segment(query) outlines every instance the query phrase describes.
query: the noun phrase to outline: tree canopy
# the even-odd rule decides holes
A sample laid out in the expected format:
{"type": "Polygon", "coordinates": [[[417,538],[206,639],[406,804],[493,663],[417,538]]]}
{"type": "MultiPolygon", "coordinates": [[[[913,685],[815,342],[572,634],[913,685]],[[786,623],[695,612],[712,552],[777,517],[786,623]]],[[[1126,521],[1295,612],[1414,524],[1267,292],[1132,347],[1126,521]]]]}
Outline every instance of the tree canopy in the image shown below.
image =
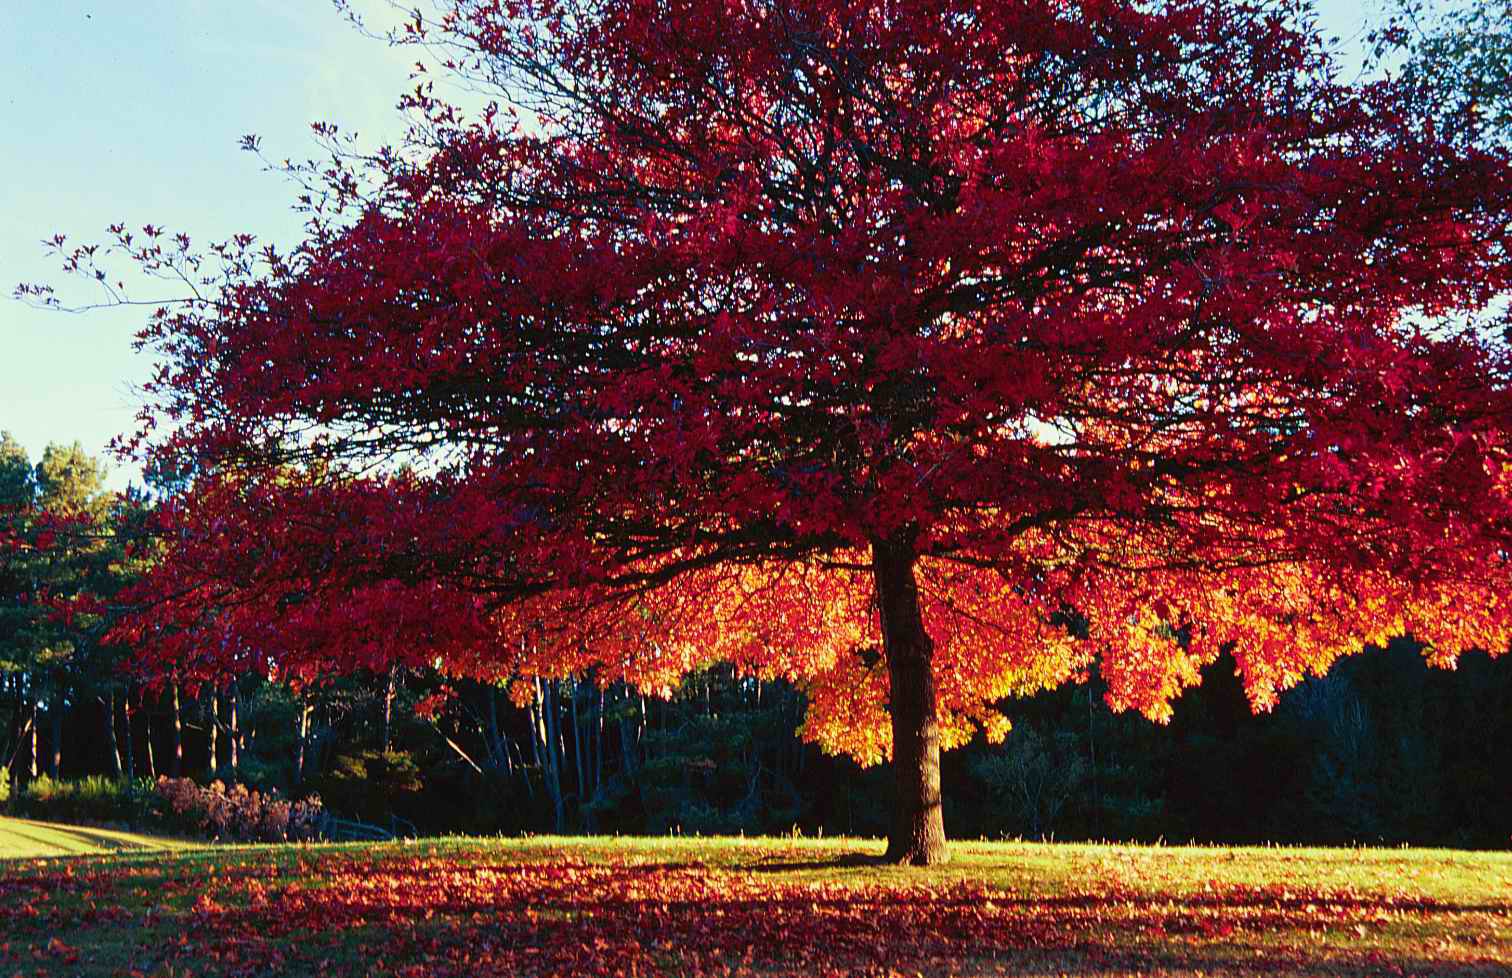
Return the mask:
{"type": "Polygon", "coordinates": [[[1414,109],[1436,117],[1448,131],[1466,139],[1486,138],[1503,139],[1512,131],[1512,6],[1505,0],[1476,0],[1447,4],[1410,0],[1395,0],[1385,24],[1371,33],[1374,59],[1392,65],[1397,74],[1415,90],[1420,100],[1414,109]]]}
{"type": "MultiPolygon", "coordinates": [[[[1455,140],[1405,109],[1397,83],[1341,84],[1304,8],[1290,3],[911,0],[681,0],[677,3],[460,0],[414,16],[399,38],[441,52],[445,67],[497,99],[478,114],[450,106],[424,76],[404,102],[416,120],[407,143],[363,157],[340,142],[329,166],[300,168],[309,233],[287,254],[238,238],[203,256],[157,229],[117,230],[115,243],[151,271],[200,284],[195,298],[160,310],[142,335],[163,363],[151,390],[165,427],[144,442],[157,463],[197,475],[161,515],[173,548],[141,592],[152,602],[125,633],[181,672],[267,667],[295,677],[420,660],[499,680],[586,669],[653,689],[712,659],[803,682],[810,700],[805,735],[869,763],[893,756],[901,794],[890,855],[905,862],[943,859],[937,752],[983,731],[1002,737],[1001,698],[1101,672],[1111,703],[1156,717],[1227,648],[1255,705],[1366,644],[1410,631],[1445,665],[1467,648],[1507,648],[1509,346],[1486,311],[1507,285],[1509,171],[1503,154],[1455,140]]],[[[69,263],[92,273],[97,252],[84,248],[69,263]]]]}

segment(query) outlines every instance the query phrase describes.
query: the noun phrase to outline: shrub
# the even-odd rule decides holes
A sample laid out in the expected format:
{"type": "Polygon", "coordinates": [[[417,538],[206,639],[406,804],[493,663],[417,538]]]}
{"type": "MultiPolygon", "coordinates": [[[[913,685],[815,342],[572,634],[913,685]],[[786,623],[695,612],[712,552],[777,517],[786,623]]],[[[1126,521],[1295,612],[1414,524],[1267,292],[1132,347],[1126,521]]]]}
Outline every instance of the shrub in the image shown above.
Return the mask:
{"type": "Polygon", "coordinates": [[[5,811],[8,807],[10,796],[10,776],[8,770],[0,768],[0,811],[5,811]]]}
{"type": "Polygon", "coordinates": [[[402,751],[361,750],[335,755],[327,771],[313,782],[330,808],[345,817],[380,821],[395,813],[410,818],[418,816],[424,786],[418,762],[412,754],[402,751]]]}
{"type": "Polygon", "coordinates": [[[152,782],[145,780],[132,780],[97,775],[71,780],[55,779],[44,775],[30,781],[23,789],[16,792],[11,805],[16,814],[46,820],[68,822],[138,824],[149,819],[155,806],[152,782]]]}
{"type": "Polygon", "coordinates": [[[202,787],[190,779],[160,777],[154,790],[166,808],[165,817],[174,829],[223,841],[256,842],[307,841],[319,837],[326,817],[318,795],[292,802],[279,797],[276,792],[260,792],[239,784],[228,787],[219,780],[202,787]]]}

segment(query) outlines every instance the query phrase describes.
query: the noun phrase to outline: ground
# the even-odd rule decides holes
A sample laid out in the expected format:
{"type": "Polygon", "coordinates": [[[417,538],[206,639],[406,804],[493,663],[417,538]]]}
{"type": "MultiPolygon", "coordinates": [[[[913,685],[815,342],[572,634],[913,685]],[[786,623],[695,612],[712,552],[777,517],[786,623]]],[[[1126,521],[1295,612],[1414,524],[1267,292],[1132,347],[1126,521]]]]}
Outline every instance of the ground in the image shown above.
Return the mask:
{"type": "Polygon", "coordinates": [[[121,831],[35,821],[23,819],[0,817],[0,860],[77,855],[92,855],[116,852],[175,849],[184,847],[184,843],[121,831]]]}
{"type": "Polygon", "coordinates": [[[895,869],[870,864],[883,847],[878,842],[813,840],[533,838],[334,846],[239,847],[0,862],[0,975],[614,975],[641,976],[978,975],[1389,975],[1505,976],[1512,973],[1512,854],[1427,850],[1208,848],[956,842],[953,864],[939,869],[895,869]]]}

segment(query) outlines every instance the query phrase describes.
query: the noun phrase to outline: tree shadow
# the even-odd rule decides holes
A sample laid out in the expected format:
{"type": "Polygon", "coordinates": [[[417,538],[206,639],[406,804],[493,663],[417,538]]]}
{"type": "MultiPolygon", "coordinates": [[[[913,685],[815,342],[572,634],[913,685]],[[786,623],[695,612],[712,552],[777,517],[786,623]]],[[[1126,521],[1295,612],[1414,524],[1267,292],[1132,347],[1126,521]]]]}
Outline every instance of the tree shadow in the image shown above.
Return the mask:
{"type": "Polygon", "coordinates": [[[117,835],[103,830],[96,830],[86,827],[37,822],[21,819],[8,819],[5,826],[7,834],[37,845],[42,851],[33,856],[16,856],[7,858],[52,858],[64,856],[87,856],[99,850],[110,852],[133,851],[155,851],[162,847],[117,835]],[[80,845],[78,852],[65,847],[70,840],[80,845]]]}
{"type": "Polygon", "coordinates": [[[769,874],[851,868],[892,868],[898,865],[882,856],[863,853],[842,853],[830,858],[795,859],[786,857],[769,857],[756,862],[739,864],[734,868],[748,872],[769,874]]]}

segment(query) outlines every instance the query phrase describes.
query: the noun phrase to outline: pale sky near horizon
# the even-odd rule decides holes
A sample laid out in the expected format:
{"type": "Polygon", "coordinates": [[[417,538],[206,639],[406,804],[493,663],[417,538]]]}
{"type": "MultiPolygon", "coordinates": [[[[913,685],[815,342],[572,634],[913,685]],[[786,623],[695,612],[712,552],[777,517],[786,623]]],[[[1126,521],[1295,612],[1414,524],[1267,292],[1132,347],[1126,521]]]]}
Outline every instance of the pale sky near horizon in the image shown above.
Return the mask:
{"type": "MultiPolygon", "coordinates": [[[[0,0],[0,430],[9,430],[36,460],[48,442],[79,442],[91,453],[103,453],[112,436],[132,428],[140,403],[132,388],[147,377],[151,363],[130,348],[147,311],[136,307],[73,315],[36,309],[8,298],[17,283],[43,281],[69,287],[68,298],[89,298],[83,283],[65,282],[40,242],[57,232],[79,241],[100,240],[104,227],[119,220],[134,228],[150,222],[209,242],[243,230],[283,244],[294,240],[299,228],[291,186],[237,146],[243,134],[258,133],[267,156],[301,158],[318,154],[308,124],[328,120],[377,142],[396,139],[403,125],[393,105],[403,91],[414,55],[360,35],[324,0],[0,0]]],[[[1337,35],[1347,60],[1355,61],[1369,7],[1357,0],[1322,0],[1317,5],[1324,34],[1337,35]]],[[[113,487],[122,487],[137,473],[114,462],[113,487]]]]}

